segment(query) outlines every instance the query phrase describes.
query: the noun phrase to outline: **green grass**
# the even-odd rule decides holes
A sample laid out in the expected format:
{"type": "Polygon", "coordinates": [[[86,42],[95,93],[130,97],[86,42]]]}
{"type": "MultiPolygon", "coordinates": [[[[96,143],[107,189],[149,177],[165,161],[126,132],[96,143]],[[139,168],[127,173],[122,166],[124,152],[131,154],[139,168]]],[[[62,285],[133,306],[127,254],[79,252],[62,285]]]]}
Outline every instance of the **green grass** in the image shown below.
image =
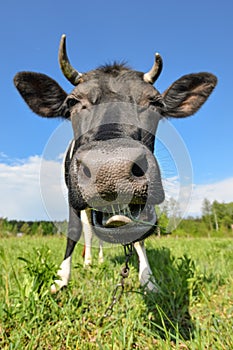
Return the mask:
{"type": "Polygon", "coordinates": [[[0,349],[62,349],[102,349],[107,350],[144,349],[233,349],[233,241],[229,239],[201,239],[167,238],[147,240],[147,250],[152,269],[159,286],[159,293],[149,293],[141,288],[138,281],[137,264],[137,257],[133,256],[130,262],[130,275],[126,282],[124,294],[120,300],[114,307],[112,315],[102,319],[105,311],[111,300],[113,290],[120,279],[119,272],[124,263],[123,248],[118,246],[104,249],[105,261],[101,266],[97,264],[98,249],[93,249],[93,264],[91,268],[84,268],[81,253],[83,246],[78,245],[73,256],[72,280],[68,288],[55,295],[50,294],[49,287],[63,256],[66,242],[64,238],[33,238],[23,237],[23,238],[0,239],[0,349]]]}

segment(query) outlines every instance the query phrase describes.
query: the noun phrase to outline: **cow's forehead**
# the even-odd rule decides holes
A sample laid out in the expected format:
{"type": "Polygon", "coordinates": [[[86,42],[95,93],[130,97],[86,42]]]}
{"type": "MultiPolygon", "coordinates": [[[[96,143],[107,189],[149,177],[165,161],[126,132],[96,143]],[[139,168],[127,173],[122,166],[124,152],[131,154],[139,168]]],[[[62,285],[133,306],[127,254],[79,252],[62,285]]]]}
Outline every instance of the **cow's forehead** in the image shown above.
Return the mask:
{"type": "Polygon", "coordinates": [[[150,84],[144,82],[143,77],[143,73],[138,72],[129,70],[124,71],[117,75],[101,72],[100,73],[98,70],[83,74],[82,78],[82,82],[76,86],[72,93],[77,96],[85,96],[89,98],[93,95],[105,96],[111,94],[111,93],[120,96],[125,96],[123,97],[129,96],[133,97],[137,101],[140,97],[149,98],[159,95],[159,92],[150,84]]]}

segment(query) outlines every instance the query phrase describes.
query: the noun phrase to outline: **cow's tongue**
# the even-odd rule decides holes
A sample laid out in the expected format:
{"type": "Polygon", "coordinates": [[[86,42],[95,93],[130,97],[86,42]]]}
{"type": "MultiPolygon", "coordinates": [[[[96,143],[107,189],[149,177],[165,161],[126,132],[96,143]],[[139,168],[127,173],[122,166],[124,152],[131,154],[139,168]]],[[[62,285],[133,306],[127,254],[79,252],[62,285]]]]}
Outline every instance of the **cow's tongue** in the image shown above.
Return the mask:
{"type": "Polygon", "coordinates": [[[123,226],[127,224],[132,222],[132,221],[129,217],[122,215],[115,215],[111,217],[106,221],[106,222],[104,226],[107,228],[111,228],[123,226]]]}

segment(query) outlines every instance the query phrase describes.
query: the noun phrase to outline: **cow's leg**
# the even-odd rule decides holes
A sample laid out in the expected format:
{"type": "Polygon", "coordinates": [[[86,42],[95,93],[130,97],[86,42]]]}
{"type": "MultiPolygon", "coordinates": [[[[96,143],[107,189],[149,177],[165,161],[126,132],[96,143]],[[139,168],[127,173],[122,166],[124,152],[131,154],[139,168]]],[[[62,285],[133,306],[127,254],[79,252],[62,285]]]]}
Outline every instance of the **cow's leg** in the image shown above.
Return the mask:
{"type": "Polygon", "coordinates": [[[140,283],[142,286],[146,286],[147,289],[151,291],[157,291],[159,287],[156,287],[156,284],[150,267],[146,253],[145,247],[144,245],[144,241],[142,241],[134,243],[134,247],[138,255],[139,259],[139,279],[140,283]]]}
{"type": "Polygon", "coordinates": [[[90,212],[89,210],[86,210],[81,212],[81,218],[83,226],[84,242],[85,246],[84,255],[84,266],[87,266],[91,264],[92,262],[91,252],[92,236],[92,232],[90,212]]]}
{"type": "Polygon", "coordinates": [[[103,253],[103,241],[101,240],[99,240],[99,258],[98,256],[99,263],[103,263],[104,262],[103,253]]]}
{"type": "Polygon", "coordinates": [[[51,287],[51,293],[55,293],[60,289],[65,286],[67,286],[70,278],[71,272],[71,260],[73,251],[77,242],[80,238],[82,230],[82,226],[80,218],[80,213],[76,211],[71,207],[69,209],[69,216],[68,233],[66,250],[64,259],[57,273],[60,278],[60,279],[53,281],[55,282],[51,287]]]}
{"type": "MultiPolygon", "coordinates": [[[[84,266],[89,266],[92,262],[91,250],[92,246],[92,240],[93,234],[92,227],[91,214],[91,210],[88,209],[84,211],[81,211],[81,220],[83,225],[84,241],[85,245],[84,254],[84,266]]],[[[99,239],[99,263],[103,263],[103,241],[99,239]]]]}

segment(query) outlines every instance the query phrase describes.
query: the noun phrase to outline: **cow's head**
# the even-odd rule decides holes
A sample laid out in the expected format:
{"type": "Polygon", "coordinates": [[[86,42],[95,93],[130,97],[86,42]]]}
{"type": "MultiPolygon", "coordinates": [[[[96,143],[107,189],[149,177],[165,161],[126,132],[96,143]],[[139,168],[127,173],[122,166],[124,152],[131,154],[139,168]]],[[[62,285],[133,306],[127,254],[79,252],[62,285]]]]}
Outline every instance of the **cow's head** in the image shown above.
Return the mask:
{"type": "Polygon", "coordinates": [[[69,193],[69,203],[77,211],[88,208],[92,208],[92,221],[96,234],[105,241],[126,243],[142,239],[151,233],[156,223],[156,217],[154,206],[164,201],[164,196],[158,164],[153,154],[155,134],[159,120],[165,117],[183,118],[194,114],[206,100],[216,85],[217,80],[215,76],[209,73],[202,73],[185,75],[176,81],[162,94],[152,86],[162,70],[162,58],[156,53],[154,65],[148,73],[144,73],[132,70],[123,64],[116,64],[103,66],[95,70],[82,74],[72,67],[67,57],[65,42],[65,36],[62,36],[59,53],[59,59],[62,71],[66,77],[75,87],[69,95],[52,79],[46,75],[29,72],[21,72],[16,75],[14,81],[17,88],[28,105],[34,112],[43,117],[60,117],[71,120],[74,134],[74,141],[67,152],[66,161],[66,181],[69,193]]]}

